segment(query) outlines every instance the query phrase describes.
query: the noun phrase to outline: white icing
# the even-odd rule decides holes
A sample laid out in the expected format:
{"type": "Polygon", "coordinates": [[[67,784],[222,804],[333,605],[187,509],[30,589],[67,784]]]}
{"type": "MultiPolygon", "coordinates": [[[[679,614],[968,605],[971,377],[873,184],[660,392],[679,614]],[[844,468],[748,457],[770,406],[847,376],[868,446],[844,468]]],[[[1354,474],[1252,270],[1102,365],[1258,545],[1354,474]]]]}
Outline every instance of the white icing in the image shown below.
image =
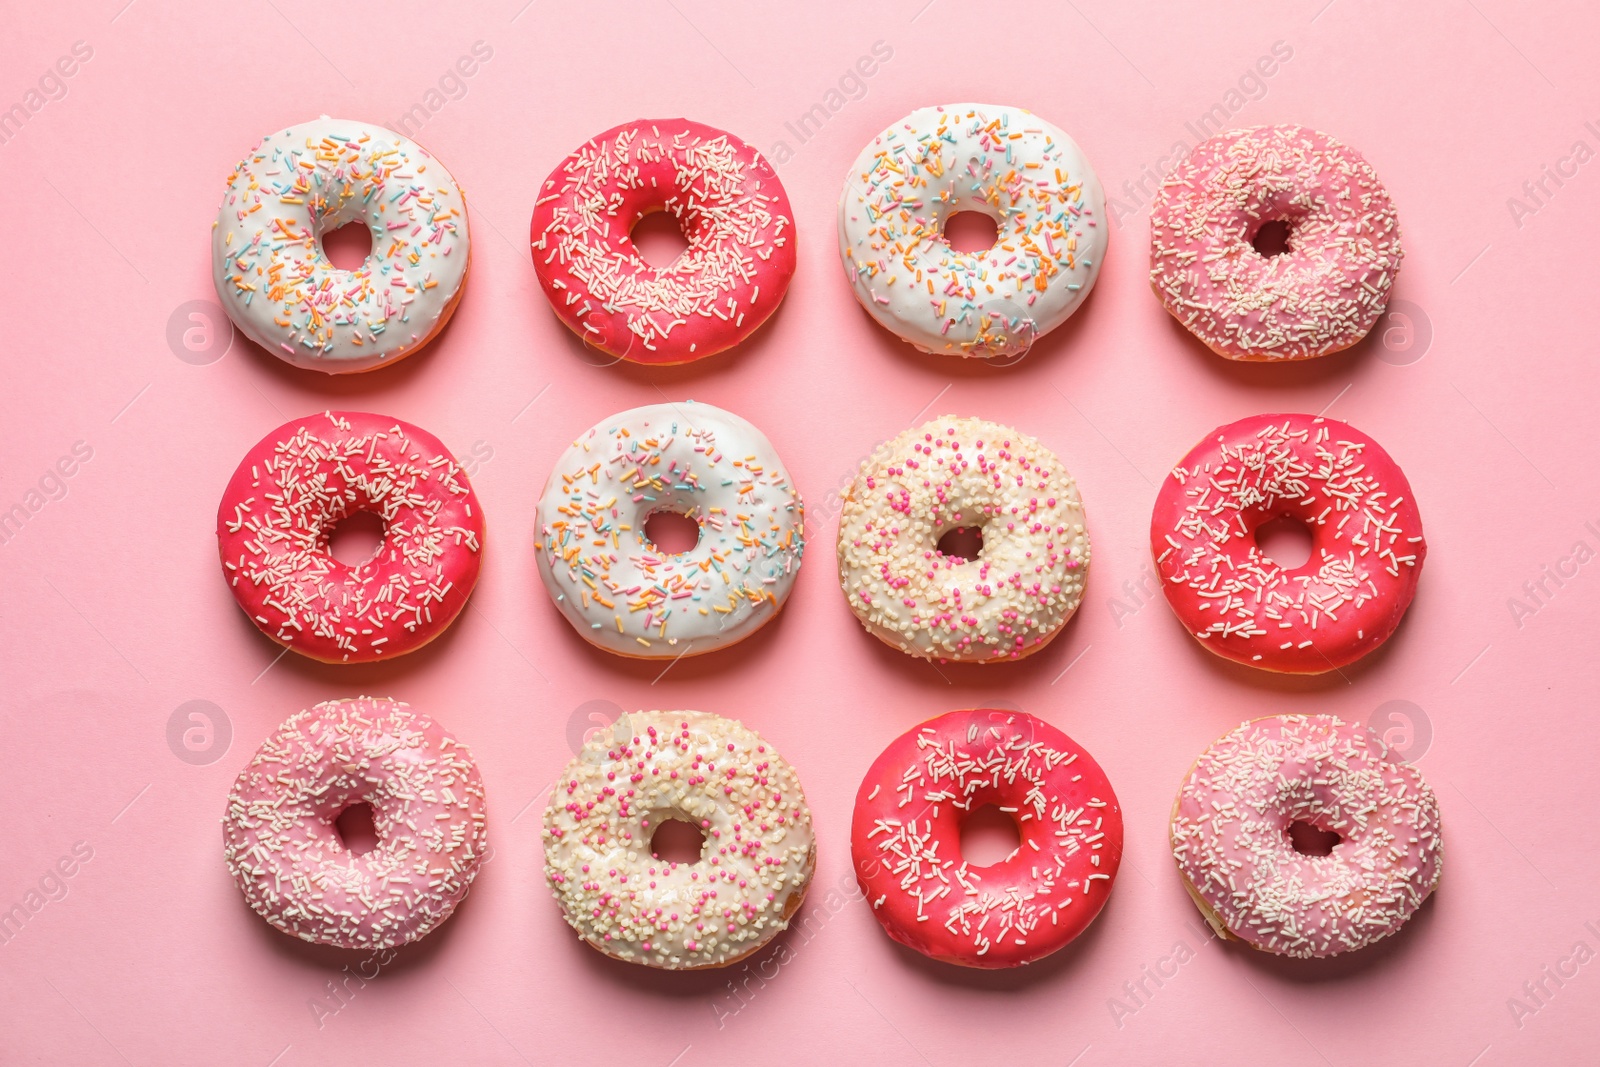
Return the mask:
{"type": "Polygon", "coordinates": [[[470,249],[464,196],[447,170],[420,146],[396,133],[370,124],[324,117],[266,136],[233,171],[213,229],[213,281],[224,308],[242,332],[273,354],[296,366],[332,373],[358,372],[394,361],[424,344],[448,318],[466,278],[470,249]],[[321,235],[359,220],[371,231],[372,253],[354,272],[336,269],[322,251],[321,235]]]}
{"type": "Polygon", "coordinates": [[[868,632],[912,656],[969,663],[1023,658],[1050,641],[1077,609],[1083,596],[1091,554],[1083,506],[1075,481],[1057,457],[1035,439],[1006,426],[966,417],[944,416],[902,433],[863,462],[841,510],[838,545],[839,580],[851,608],[868,632]],[[945,556],[937,548],[940,537],[951,529],[981,527],[983,546],[973,561],[945,556]]]}
{"type": "Polygon", "coordinates": [[[923,351],[984,358],[1016,357],[1074,313],[1094,286],[1108,240],[1104,195],[1097,176],[1074,141],[1059,128],[1019,108],[977,104],[954,104],[920,109],[883,131],[864,149],[850,171],[839,204],[839,241],[843,266],[858,301],[882,325],[923,351]],[[999,238],[992,248],[974,255],[955,251],[942,236],[946,219],[958,211],[978,211],[996,220],[999,238]]]}
{"type": "Polygon", "coordinates": [[[669,658],[704,653],[747,637],[774,617],[792,590],[803,552],[803,506],[787,472],[767,438],[746,420],[718,408],[690,401],[633,408],[607,419],[582,434],[556,463],[536,510],[537,562],[542,577],[558,608],[586,640],[613,653],[645,658],[669,658]],[[645,519],[663,510],[688,515],[699,523],[699,542],[679,555],[660,552],[644,538],[645,519]]]}
{"type": "Polygon", "coordinates": [[[595,733],[557,781],[544,816],[543,838],[546,877],[570,925],[593,947],[622,960],[665,969],[720,967],[751,954],[784,929],[799,906],[815,868],[815,841],[811,817],[796,772],[767,742],[737,721],[698,711],[643,711],[621,716],[610,730],[595,733]],[[668,818],[689,822],[704,832],[701,858],[691,864],[655,859],[651,849],[654,832],[668,818]]]}

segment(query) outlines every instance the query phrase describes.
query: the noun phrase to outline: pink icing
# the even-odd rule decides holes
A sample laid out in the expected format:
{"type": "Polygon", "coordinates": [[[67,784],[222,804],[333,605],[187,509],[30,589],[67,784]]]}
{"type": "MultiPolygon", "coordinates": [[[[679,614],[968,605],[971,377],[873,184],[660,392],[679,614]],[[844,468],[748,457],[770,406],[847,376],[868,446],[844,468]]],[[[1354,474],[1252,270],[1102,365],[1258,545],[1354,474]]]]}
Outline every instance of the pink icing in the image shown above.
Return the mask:
{"type": "Polygon", "coordinates": [[[485,798],[481,776],[469,750],[428,716],[392,700],[363,697],[324,703],[291,716],[265,741],[234,784],[223,820],[226,863],[251,907],[277,929],[307,941],[353,949],[392,948],[421,938],[447,919],[466,894],[486,853],[485,798]],[[345,807],[364,801],[371,806],[379,845],[358,856],[347,849],[332,824],[345,807]]]}
{"type": "Polygon", "coordinates": [[[1301,126],[1279,125],[1227,132],[1206,140],[1173,168],[1151,206],[1151,283],[1167,310],[1212,350],[1228,358],[1250,360],[1307,359],[1343,350],[1365,336],[1383,313],[1402,257],[1396,209],[1372,167],[1356,152],[1325,134],[1301,126]],[[1269,220],[1288,224],[1287,253],[1264,257],[1251,242],[1269,220]]]}
{"type": "Polygon", "coordinates": [[[1172,816],[1171,842],[1180,872],[1214,927],[1259,949],[1293,957],[1324,957],[1364,947],[1399,930],[1436,887],[1443,859],[1437,798],[1415,768],[1403,762],[1369,731],[1328,716],[1287,715],[1245,722],[1212,745],[1193,766],[1180,789],[1172,816]],[[1297,820],[1342,837],[1328,856],[1303,855],[1292,846],[1288,827],[1297,820]]]}

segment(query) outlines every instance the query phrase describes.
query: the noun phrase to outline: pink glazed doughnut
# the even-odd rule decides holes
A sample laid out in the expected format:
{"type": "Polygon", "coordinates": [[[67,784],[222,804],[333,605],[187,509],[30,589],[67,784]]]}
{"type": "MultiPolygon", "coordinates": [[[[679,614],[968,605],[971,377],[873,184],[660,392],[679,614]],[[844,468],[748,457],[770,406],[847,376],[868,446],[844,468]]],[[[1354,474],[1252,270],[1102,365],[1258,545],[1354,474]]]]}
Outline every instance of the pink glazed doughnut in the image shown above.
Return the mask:
{"type": "Polygon", "coordinates": [[[1151,285],[1167,310],[1213,351],[1229,359],[1267,361],[1308,359],[1340,351],[1363,339],[1384,312],[1403,256],[1395,207],[1372,167],[1355,151],[1319,131],[1292,125],[1278,125],[1226,132],[1201,143],[1168,174],[1151,207],[1151,285]],[[1251,244],[1263,226],[1275,221],[1287,224],[1287,251],[1266,257],[1251,244]]]}
{"type": "Polygon", "coordinates": [[[586,344],[617,359],[646,364],[678,364],[712,355],[740,343],[777,310],[797,265],[792,210],[780,180],[759,152],[732,134],[682,118],[634,121],[608,130],[578,148],[554,170],[541,187],[530,226],[532,257],[541,286],[559,318],[586,344]],[[674,263],[655,268],[641,257],[629,234],[640,218],[661,210],[674,215],[689,245],[674,263]]]}
{"type": "Polygon", "coordinates": [[[321,662],[352,663],[387,660],[424,646],[445,630],[465,605],[479,574],[484,533],[483,513],[463,471],[439,439],[417,427],[386,416],[355,412],[328,412],[288,422],[262,439],[242,460],[223,495],[218,514],[218,542],[223,571],[236,601],[260,630],[277,643],[321,662]],[[339,521],[361,510],[375,513],[385,522],[383,541],[372,557],[352,568],[329,553],[329,536],[339,521]]]}
{"type": "Polygon", "coordinates": [[[1167,600],[1184,626],[1209,652],[1246,665],[1280,673],[1317,674],[1345,666],[1378,647],[1394,632],[1414,595],[1426,553],[1419,512],[1404,474],[1377,442],[1345,423],[1309,415],[1256,415],[1218,428],[1185,456],[1162,483],[1151,520],[1151,548],[1167,600]],[[1285,568],[1260,551],[1255,537],[1262,526],[1284,516],[1303,522],[1313,538],[1310,558],[1298,568],[1285,568]]]}
{"type": "Polygon", "coordinates": [[[277,929],[306,941],[352,949],[388,949],[417,940],[445,921],[465,896],[486,853],[485,791],[471,752],[429,717],[398,701],[361,697],[322,703],[289,717],[264,743],[233,785],[223,820],[226,864],[251,907],[277,929]],[[370,805],[379,844],[360,856],[347,849],[333,824],[343,810],[362,801],[370,805]]]}
{"type": "Polygon", "coordinates": [[[1402,761],[1367,729],[1327,716],[1284,715],[1248,721],[1219,739],[1195,762],[1176,797],[1171,820],[1171,845],[1184,884],[1209,924],[1224,938],[1241,940],[1258,950],[1299,958],[1325,957],[1365,947],[1397,931],[1436,888],[1442,867],[1442,839],[1437,799],[1416,768],[1402,761]],[[1289,828],[1298,821],[1340,837],[1329,855],[1304,855],[1293,846],[1289,828]]]}

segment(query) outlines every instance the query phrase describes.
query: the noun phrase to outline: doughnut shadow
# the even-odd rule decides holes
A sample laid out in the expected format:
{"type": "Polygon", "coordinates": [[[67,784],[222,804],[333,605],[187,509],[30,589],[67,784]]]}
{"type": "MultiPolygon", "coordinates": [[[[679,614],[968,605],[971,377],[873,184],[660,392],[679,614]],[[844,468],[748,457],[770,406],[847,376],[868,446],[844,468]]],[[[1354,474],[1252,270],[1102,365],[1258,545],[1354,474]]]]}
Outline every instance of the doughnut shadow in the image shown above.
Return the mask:
{"type": "Polygon", "coordinates": [[[1086,967],[1091,967],[1096,944],[1110,923],[1110,914],[1119,908],[1119,894],[1113,890],[1095,920],[1074,940],[1059,950],[1033,963],[1005,969],[988,969],[965,967],[934,960],[889,938],[881,929],[873,929],[873,940],[881,953],[892,957],[894,963],[922,980],[949,987],[997,993],[1027,990],[1061,989],[1086,967]]]}
{"type": "MultiPolygon", "coordinates": [[[[871,338],[870,343],[883,354],[918,372],[936,379],[989,380],[1004,376],[1022,379],[1057,367],[1058,359],[1066,359],[1062,352],[1070,347],[1074,350],[1089,342],[1082,341],[1099,302],[1093,294],[1065,321],[1036,340],[1024,355],[1002,360],[989,360],[923,352],[877,323],[868,312],[852,300],[854,314],[870,328],[865,331],[871,338]]],[[[925,416],[937,415],[941,412],[925,412],[925,416]]]]}
{"type": "MultiPolygon", "coordinates": [[[[1026,686],[1042,679],[1066,681],[1061,675],[1088,647],[1078,647],[1071,637],[1084,610],[1083,603],[1045,645],[1022,659],[987,663],[940,662],[910,655],[889,645],[864,629],[841,594],[838,609],[842,614],[841,628],[848,622],[851,640],[859,640],[870,646],[869,654],[885,671],[899,676],[900,681],[951,697],[940,711],[969,706],[961,703],[962,695],[993,695],[998,685],[1014,692],[1013,687],[1026,686]]],[[[1092,562],[1089,583],[1094,582],[1092,562]]]]}
{"type": "Polygon", "coordinates": [[[1379,670],[1395,653],[1396,647],[1409,640],[1410,621],[1419,601],[1424,599],[1428,583],[1420,581],[1411,603],[1395,630],[1384,643],[1354,662],[1317,674],[1301,674],[1278,672],[1248,666],[1212,653],[1186,631],[1163,597],[1160,602],[1169,623],[1181,637],[1188,653],[1203,667],[1229,682],[1282,693],[1316,694],[1341,686],[1352,686],[1369,673],[1379,670]]]}
{"type": "MultiPolygon", "coordinates": [[[[1359,980],[1374,969],[1400,967],[1408,957],[1427,950],[1423,942],[1431,937],[1438,892],[1436,888],[1397,932],[1367,947],[1333,956],[1313,959],[1298,959],[1253,949],[1243,942],[1212,938],[1231,957],[1236,958],[1286,984],[1309,985],[1359,980]]],[[[1185,906],[1194,911],[1194,905],[1180,885],[1177,890],[1185,906]]],[[[1203,926],[1203,922],[1196,913],[1195,920],[1203,926]]]]}
{"type": "MultiPolygon", "coordinates": [[[[729,670],[759,672],[762,660],[780,653],[774,644],[805,584],[797,580],[781,611],[746,637],[732,644],[676,659],[664,658],[650,659],[620,655],[595,646],[575,630],[545,594],[545,587],[540,583],[537,610],[548,613],[559,633],[565,656],[577,655],[588,658],[596,669],[617,672],[648,685],[658,682],[688,684],[715,677],[729,670]]],[[[690,703],[694,710],[718,710],[690,703]]]]}
{"type": "MultiPolygon", "coordinates": [[[[263,941],[267,950],[297,966],[316,972],[312,979],[318,993],[326,992],[322,982],[331,981],[337,986],[346,981],[350,989],[359,989],[376,984],[375,977],[390,976],[433,966],[433,961],[446,947],[463,914],[470,912],[474,895],[470,890],[455,907],[449,919],[417,941],[392,949],[347,949],[305,941],[276,929],[253,910],[232,879],[227,877],[227,890],[236,900],[243,919],[263,941]]],[[[330,998],[328,1005],[332,1010],[334,1003],[330,998]]],[[[225,876],[227,869],[219,864],[225,876]]]]}
{"type": "Polygon", "coordinates": [[[567,951],[579,955],[578,965],[583,966],[598,979],[630,988],[649,995],[675,999],[719,998],[726,995],[728,987],[751,973],[761,976],[764,985],[774,980],[766,975],[781,973],[782,959],[774,963],[774,958],[786,953],[791,960],[799,952],[789,945],[810,901],[809,894],[785,929],[751,955],[722,967],[692,970],[669,970],[618,960],[595,949],[577,937],[559,916],[559,908],[553,900],[549,905],[557,914],[567,951]]]}

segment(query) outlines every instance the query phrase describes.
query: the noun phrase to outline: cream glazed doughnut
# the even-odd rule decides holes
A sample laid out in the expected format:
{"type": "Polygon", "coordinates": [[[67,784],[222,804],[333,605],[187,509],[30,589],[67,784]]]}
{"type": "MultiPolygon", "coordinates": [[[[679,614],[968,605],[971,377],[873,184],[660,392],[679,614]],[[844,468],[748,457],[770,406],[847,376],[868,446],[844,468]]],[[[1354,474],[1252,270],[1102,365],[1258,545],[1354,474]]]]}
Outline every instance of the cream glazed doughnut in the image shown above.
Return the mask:
{"type": "Polygon", "coordinates": [[[415,941],[442,924],[465,896],[487,854],[484,782],[469,750],[431,718],[398,701],[361,697],[325,702],[292,715],[262,745],[234,783],[223,819],[226,864],[251,907],[277,929],[306,941],[352,949],[389,949],[415,941]],[[344,809],[361,801],[370,805],[379,844],[360,856],[346,848],[333,824],[344,809]]]}
{"type": "Polygon", "coordinates": [[[1083,507],[1075,480],[1056,457],[1035,439],[1005,426],[975,418],[943,416],[902,433],[865,459],[842,505],[838,545],[840,581],[849,605],[868,632],[909,655],[941,661],[984,663],[1026,657],[1049,643],[1076,611],[1083,594],[1091,555],[1083,507]],[[981,527],[982,546],[975,560],[946,556],[938,548],[940,538],[951,529],[981,527]]]}
{"type": "Polygon", "coordinates": [[[730,133],[681,118],[633,121],[599,134],[569,155],[542,184],[530,225],[532,257],[542,287],[558,317],[587,345],[618,359],[647,364],[677,364],[709,356],[738,344],[765,322],[781,303],[796,266],[795,229],[789,200],[775,172],[758,151],[730,133]],[[658,268],[643,260],[629,235],[639,219],[658,210],[672,213],[689,245],[674,263],[658,268]]]}
{"type": "Polygon", "coordinates": [[[767,438],[745,419],[713,406],[690,401],[638,407],[612,416],[583,433],[556,463],[536,510],[536,561],[542,578],[559,611],[588,642],[617,655],[653,659],[705,654],[745,639],[777,616],[793,588],[804,552],[804,509],[790,476],[767,438]],[[656,548],[645,536],[645,520],[659,511],[691,516],[699,528],[699,542],[690,550],[672,554],[656,548]]]}
{"type": "Polygon", "coordinates": [[[1204,141],[1175,166],[1158,191],[1151,208],[1151,285],[1167,310],[1218,355],[1237,360],[1292,360],[1319,357],[1350,347],[1366,335],[1384,312],[1403,256],[1396,209],[1374,170],[1358,153],[1326,134],[1302,126],[1280,125],[1230,131],[1204,141]],[[1287,224],[1287,251],[1264,257],[1251,243],[1269,221],[1287,224]]]}
{"type": "Polygon", "coordinates": [[[1210,925],[1223,937],[1241,940],[1259,950],[1299,958],[1325,957],[1365,947],[1397,931],[1436,888],[1443,864],[1438,799],[1419,773],[1366,729],[1328,716],[1283,715],[1246,722],[1219,739],[1198,759],[1183,782],[1172,811],[1171,844],[1185,886],[1210,925]],[[1329,855],[1304,855],[1293,847],[1289,827],[1299,821],[1340,837],[1329,855]]]}
{"type": "Polygon", "coordinates": [[[612,958],[662,969],[687,970],[727,966],[757,951],[785,928],[803,900],[815,867],[815,843],[810,813],[794,769],[757,734],[736,721],[697,711],[651,711],[621,715],[610,729],[595,732],[559,778],[544,816],[545,874],[567,921],[585,942],[612,958]],[[699,862],[686,864],[657,860],[651,851],[654,829],[672,818],[701,828],[705,840],[699,862]]]}
{"type": "Polygon", "coordinates": [[[1079,308],[1095,284],[1108,241],[1104,195],[1096,174],[1071,137],[1057,127],[1020,108],[968,103],[921,108],[882,132],[861,153],[849,173],[838,207],[839,249],[846,275],[858,301],[878,323],[922,351],[968,357],[1014,359],[1026,353],[1036,338],[1056,328],[1079,308]],[[963,210],[993,217],[999,236],[992,248],[980,253],[957,252],[943,236],[948,217],[963,210]]]}
{"type": "Polygon", "coordinates": [[[1186,455],[1162,483],[1151,520],[1150,545],[1167,600],[1186,629],[1212,653],[1246,665],[1283,673],[1316,674],[1343,667],[1376,649],[1394,632],[1413,598],[1427,552],[1419,512],[1407,478],[1379,444],[1350,425],[1315,415],[1256,415],[1218,428],[1186,455]],[[1262,553],[1255,540],[1261,527],[1284,516],[1303,523],[1311,533],[1312,553],[1303,566],[1286,568],[1262,553]]]}
{"type": "Polygon", "coordinates": [[[858,789],[850,839],[857,877],[878,921],[893,939],[933,959],[968,967],[1005,968],[1034,962],[1071,942],[1091,924],[1108,900],[1124,848],[1120,807],[1106,775],[1086,751],[1054,726],[1025,713],[994,709],[954,711],[926,722],[895,739],[874,762],[858,789]],[[993,803],[1017,822],[1019,849],[997,864],[975,868],[961,856],[961,824],[975,811],[993,803]]]}
{"type": "Polygon", "coordinates": [[[482,511],[465,473],[439,439],[415,426],[380,414],[332,411],[293,420],[270,433],[247,453],[228,484],[218,509],[217,534],[223,573],[237,602],[258,629],[279,644],[322,662],[351,663],[390,659],[424,646],[445,630],[464,607],[480,572],[484,527],[482,511]],[[342,563],[329,553],[329,536],[341,520],[361,510],[379,515],[385,526],[383,541],[371,557],[355,567],[342,563]]]}
{"type": "Polygon", "coordinates": [[[427,344],[448,322],[464,289],[471,252],[464,195],[448,171],[423,148],[397,133],[375,125],[325,117],[268,135],[234,168],[212,232],[213,279],[222,305],[242,333],[277,357],[296,366],[335,374],[368,371],[397,361],[427,344]],[[372,254],[354,271],[340,270],[327,259],[320,241],[325,234],[355,221],[371,231],[372,254]]]}

